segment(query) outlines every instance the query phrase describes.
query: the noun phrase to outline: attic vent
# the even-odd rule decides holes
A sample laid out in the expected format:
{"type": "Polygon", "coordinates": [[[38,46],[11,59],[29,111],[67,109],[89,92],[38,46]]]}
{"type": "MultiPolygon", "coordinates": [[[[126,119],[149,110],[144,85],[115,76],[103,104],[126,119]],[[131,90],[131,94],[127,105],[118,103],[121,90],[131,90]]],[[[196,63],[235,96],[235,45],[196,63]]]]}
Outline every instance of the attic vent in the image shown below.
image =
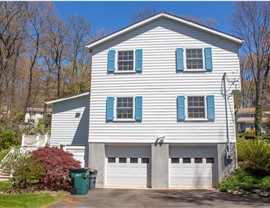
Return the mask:
{"type": "Polygon", "coordinates": [[[81,113],[76,113],[75,116],[75,118],[79,118],[81,115],[81,113]]]}

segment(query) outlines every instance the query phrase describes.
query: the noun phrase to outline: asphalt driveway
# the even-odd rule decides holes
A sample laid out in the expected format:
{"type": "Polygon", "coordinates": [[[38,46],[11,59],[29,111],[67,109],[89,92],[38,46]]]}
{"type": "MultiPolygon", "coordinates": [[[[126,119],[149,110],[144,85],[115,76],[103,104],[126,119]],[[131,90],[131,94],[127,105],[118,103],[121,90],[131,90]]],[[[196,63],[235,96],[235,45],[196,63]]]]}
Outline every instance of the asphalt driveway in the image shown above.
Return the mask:
{"type": "Polygon", "coordinates": [[[213,207],[224,208],[238,208],[261,207],[270,207],[270,198],[255,198],[241,197],[218,192],[214,190],[171,190],[139,189],[96,189],[83,196],[68,196],[62,201],[50,206],[50,208],[69,208],[73,207],[80,208],[147,208],[171,208],[175,207],[179,208],[188,207],[205,207],[209,208],[213,207]]]}

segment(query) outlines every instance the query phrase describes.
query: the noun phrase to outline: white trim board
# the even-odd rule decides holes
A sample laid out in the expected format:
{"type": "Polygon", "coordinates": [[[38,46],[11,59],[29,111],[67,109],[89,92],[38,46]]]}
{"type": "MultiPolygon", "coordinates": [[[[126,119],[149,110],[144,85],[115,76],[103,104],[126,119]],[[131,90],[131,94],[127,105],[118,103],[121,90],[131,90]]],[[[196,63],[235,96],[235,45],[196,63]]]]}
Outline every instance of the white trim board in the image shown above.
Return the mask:
{"type": "Polygon", "coordinates": [[[83,93],[68,97],[66,97],[58,99],[45,102],[47,105],[52,105],[52,104],[61,102],[69,100],[74,99],[81,97],[86,96],[90,94],[90,92],[85,92],[87,93],[83,93]]]}

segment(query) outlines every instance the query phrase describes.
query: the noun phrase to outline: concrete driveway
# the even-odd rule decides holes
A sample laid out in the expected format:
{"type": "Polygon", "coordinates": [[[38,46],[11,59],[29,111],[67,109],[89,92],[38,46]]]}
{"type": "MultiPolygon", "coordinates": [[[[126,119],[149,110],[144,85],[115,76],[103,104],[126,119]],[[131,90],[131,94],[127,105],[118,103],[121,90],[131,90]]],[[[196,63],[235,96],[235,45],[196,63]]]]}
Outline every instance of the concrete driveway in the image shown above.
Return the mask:
{"type": "Polygon", "coordinates": [[[80,208],[151,208],[170,208],[175,207],[179,208],[188,207],[203,207],[208,208],[212,207],[225,208],[238,208],[261,207],[270,207],[270,198],[252,198],[235,196],[224,193],[222,193],[212,190],[171,190],[140,189],[96,189],[83,196],[68,196],[62,201],[48,207],[51,208],[69,208],[73,207],[80,208]]]}

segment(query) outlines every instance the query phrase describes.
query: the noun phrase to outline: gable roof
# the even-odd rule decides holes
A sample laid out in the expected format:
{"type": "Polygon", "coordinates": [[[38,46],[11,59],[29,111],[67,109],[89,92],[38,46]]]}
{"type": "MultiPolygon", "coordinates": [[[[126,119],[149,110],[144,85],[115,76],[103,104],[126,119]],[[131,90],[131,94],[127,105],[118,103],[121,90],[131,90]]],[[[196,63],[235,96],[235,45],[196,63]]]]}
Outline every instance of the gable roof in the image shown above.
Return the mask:
{"type": "Polygon", "coordinates": [[[45,102],[46,104],[50,105],[61,102],[74,99],[79,98],[84,96],[88,96],[90,93],[91,92],[88,92],[84,93],[78,94],[71,96],[65,97],[58,99],[53,100],[45,102]]]}
{"type": "Polygon", "coordinates": [[[86,46],[90,49],[91,49],[100,44],[106,41],[110,40],[130,31],[139,27],[147,24],[159,18],[166,18],[177,22],[183,24],[188,25],[197,29],[207,32],[236,43],[240,45],[245,41],[239,38],[220,31],[194,22],[171,14],[162,12],[162,13],[157,14],[145,19],[133,24],[128,26],[109,35],[95,41],[86,46]]]}

